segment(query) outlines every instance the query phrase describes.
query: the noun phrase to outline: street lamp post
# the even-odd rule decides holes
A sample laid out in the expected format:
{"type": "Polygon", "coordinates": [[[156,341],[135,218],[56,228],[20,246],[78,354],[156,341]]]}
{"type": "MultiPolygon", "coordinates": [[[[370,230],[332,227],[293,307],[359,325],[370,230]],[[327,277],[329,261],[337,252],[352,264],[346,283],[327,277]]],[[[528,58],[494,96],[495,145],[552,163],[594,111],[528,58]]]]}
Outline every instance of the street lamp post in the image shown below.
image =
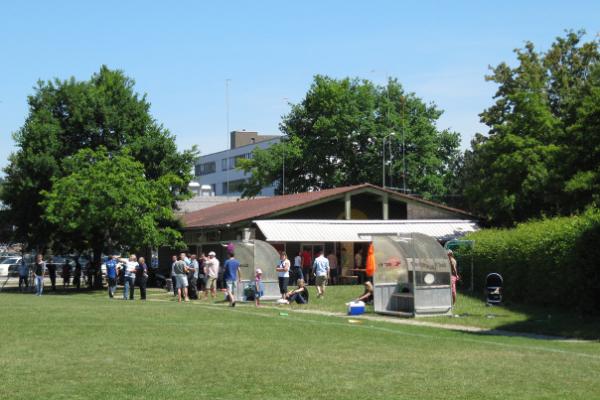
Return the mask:
{"type": "MultiPolygon", "coordinates": [[[[395,132],[390,132],[389,134],[383,137],[382,146],[382,187],[384,188],[386,187],[385,182],[385,146],[386,140],[395,135],[395,132]]],[[[391,150],[390,152],[390,159],[391,157],[391,150]]]]}

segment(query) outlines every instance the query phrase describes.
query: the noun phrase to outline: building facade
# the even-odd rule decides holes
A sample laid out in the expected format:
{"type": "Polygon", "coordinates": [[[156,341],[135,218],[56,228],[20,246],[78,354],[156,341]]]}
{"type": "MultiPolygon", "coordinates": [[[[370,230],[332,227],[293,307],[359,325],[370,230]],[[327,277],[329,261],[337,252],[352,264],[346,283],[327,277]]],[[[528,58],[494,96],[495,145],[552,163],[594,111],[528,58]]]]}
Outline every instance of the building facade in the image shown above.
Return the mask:
{"type": "MultiPolygon", "coordinates": [[[[260,135],[256,132],[250,131],[233,131],[230,133],[231,137],[230,149],[219,152],[205,155],[200,157],[195,166],[195,180],[202,185],[210,185],[215,196],[238,196],[241,192],[241,185],[248,179],[248,175],[242,171],[236,168],[239,159],[246,159],[252,157],[252,151],[256,148],[265,149],[280,141],[280,137],[271,135],[260,135]]],[[[274,196],[274,186],[264,187],[259,196],[274,196]]]]}
{"type": "MultiPolygon", "coordinates": [[[[358,278],[351,273],[353,257],[346,257],[361,251],[364,255],[373,236],[415,232],[425,234],[443,242],[459,237],[478,228],[476,217],[464,211],[369,184],[362,184],[319,191],[253,199],[242,199],[183,214],[182,219],[184,238],[191,252],[203,252],[214,251],[221,257],[225,257],[224,244],[235,241],[256,239],[266,241],[278,250],[285,250],[291,257],[304,250],[313,258],[320,248],[339,257],[343,277],[358,278]]],[[[168,261],[170,254],[164,254],[164,259],[168,261]]]]}

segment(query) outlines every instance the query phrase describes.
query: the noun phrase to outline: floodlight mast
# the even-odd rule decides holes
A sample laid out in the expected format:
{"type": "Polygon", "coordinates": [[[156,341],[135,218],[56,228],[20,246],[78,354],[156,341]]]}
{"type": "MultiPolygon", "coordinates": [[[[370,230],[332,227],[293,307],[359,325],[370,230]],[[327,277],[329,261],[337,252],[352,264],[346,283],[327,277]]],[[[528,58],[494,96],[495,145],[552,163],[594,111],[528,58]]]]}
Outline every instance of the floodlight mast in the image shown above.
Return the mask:
{"type": "MultiPolygon", "coordinates": [[[[389,134],[383,137],[382,142],[382,187],[384,188],[386,187],[385,176],[385,146],[386,140],[390,138],[395,135],[395,132],[390,132],[389,134]]],[[[391,149],[390,151],[390,160],[391,158],[391,149]]]]}

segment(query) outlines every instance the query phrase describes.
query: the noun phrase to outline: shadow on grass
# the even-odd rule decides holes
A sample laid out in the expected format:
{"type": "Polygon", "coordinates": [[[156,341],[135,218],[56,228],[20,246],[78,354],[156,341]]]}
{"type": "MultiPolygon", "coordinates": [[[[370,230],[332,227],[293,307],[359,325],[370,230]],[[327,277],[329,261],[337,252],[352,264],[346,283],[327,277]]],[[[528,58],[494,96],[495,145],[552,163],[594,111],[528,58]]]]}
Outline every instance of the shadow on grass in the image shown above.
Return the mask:
{"type": "MultiPolygon", "coordinates": [[[[96,295],[100,293],[104,293],[108,289],[101,289],[79,288],[81,289],[73,288],[67,288],[57,287],[55,291],[45,286],[44,287],[43,296],[52,296],[56,295],[61,296],[80,295],[81,294],[92,295],[96,295]]],[[[0,293],[11,293],[13,294],[20,293],[24,295],[35,295],[35,289],[28,288],[26,291],[21,292],[18,287],[9,287],[3,289],[0,293]]]]}
{"type": "Polygon", "coordinates": [[[600,340],[600,317],[581,315],[574,311],[554,306],[539,306],[519,304],[514,303],[509,300],[505,301],[499,306],[486,306],[484,295],[470,292],[460,292],[463,299],[468,300],[470,304],[465,307],[457,306],[456,311],[459,317],[456,322],[460,324],[461,319],[474,319],[482,321],[482,325],[490,328],[490,332],[477,334],[517,335],[549,340],[569,338],[574,339],[600,340]]]}

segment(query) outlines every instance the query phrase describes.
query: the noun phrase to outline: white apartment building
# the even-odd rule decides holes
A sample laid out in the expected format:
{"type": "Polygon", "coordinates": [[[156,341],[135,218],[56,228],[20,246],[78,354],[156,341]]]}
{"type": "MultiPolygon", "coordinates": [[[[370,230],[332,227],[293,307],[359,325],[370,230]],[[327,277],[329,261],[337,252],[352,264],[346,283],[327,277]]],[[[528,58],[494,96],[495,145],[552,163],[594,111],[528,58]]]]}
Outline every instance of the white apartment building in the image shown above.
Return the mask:
{"type": "MultiPolygon", "coordinates": [[[[202,185],[210,185],[214,196],[239,196],[241,193],[241,184],[248,179],[248,175],[236,168],[237,159],[246,158],[251,158],[252,151],[256,148],[266,148],[280,141],[280,136],[268,135],[259,135],[258,132],[241,130],[243,131],[231,131],[231,138],[230,149],[219,152],[200,156],[195,166],[195,180],[202,185]]],[[[274,186],[264,187],[259,196],[274,196],[274,186]]]]}

